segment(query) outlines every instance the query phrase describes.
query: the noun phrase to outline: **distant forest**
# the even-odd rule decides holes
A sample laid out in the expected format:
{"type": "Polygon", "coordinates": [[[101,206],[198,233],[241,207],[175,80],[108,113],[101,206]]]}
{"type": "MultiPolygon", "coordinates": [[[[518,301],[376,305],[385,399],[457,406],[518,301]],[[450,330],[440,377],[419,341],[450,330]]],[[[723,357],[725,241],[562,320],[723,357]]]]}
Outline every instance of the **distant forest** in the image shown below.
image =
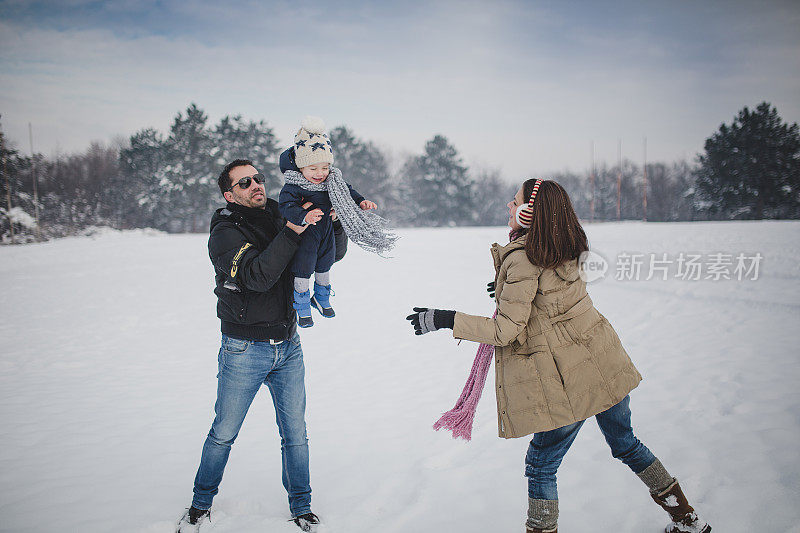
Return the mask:
{"type": "MultiPolygon", "coordinates": [[[[266,121],[246,121],[240,116],[225,116],[216,124],[209,124],[207,114],[193,103],[185,111],[177,113],[167,135],[152,128],[140,130],[119,146],[92,143],[85,152],[48,158],[40,154],[26,155],[13,148],[0,130],[0,243],[20,243],[75,234],[97,225],[121,229],[153,228],[170,232],[206,232],[212,211],[224,203],[216,183],[221,168],[232,159],[249,158],[267,178],[267,193],[274,198],[283,184],[277,161],[282,148],[266,121]]],[[[615,166],[604,163],[580,173],[565,172],[536,177],[556,180],[568,190],[578,214],[585,221],[635,220],[664,221],[800,218],[800,137],[797,124],[784,124],[774,107],[764,101],[753,110],[744,107],[730,124],[724,124],[706,140],[704,150],[693,162],[652,162],[643,167],[625,159],[615,166]]],[[[497,170],[469,169],[448,139],[435,134],[418,153],[390,165],[391,155],[343,125],[329,130],[337,165],[351,185],[379,205],[379,212],[395,226],[495,226],[507,223],[505,205],[519,188],[497,170]]]]}

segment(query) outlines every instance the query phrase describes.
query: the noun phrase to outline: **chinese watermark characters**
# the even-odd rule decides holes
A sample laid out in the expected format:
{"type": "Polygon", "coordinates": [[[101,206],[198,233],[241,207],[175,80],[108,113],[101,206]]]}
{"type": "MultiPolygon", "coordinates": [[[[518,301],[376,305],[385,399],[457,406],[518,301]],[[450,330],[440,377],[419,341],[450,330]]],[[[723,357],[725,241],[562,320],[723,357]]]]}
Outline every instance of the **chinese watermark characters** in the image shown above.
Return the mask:
{"type": "Polygon", "coordinates": [[[630,253],[622,252],[617,257],[615,275],[617,281],[643,280],[648,281],[654,279],[667,280],[671,278],[692,281],[709,280],[713,281],[726,280],[755,280],[759,278],[760,266],[764,256],[760,253],[750,254],[740,253],[735,255],[728,253],[695,254],[681,252],[676,256],[665,253],[630,253]]]}

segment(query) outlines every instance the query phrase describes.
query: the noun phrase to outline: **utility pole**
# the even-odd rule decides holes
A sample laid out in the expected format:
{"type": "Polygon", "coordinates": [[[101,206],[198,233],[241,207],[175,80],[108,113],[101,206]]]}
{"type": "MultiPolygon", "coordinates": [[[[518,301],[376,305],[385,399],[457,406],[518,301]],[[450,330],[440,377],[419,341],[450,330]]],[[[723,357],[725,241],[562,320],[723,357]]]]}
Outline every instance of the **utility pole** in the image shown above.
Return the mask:
{"type": "Polygon", "coordinates": [[[7,171],[5,146],[4,143],[4,137],[0,131],[0,159],[2,159],[2,170],[6,183],[7,215],[9,222],[11,242],[13,244],[15,240],[13,220],[11,216],[12,203],[11,202],[11,189],[9,175],[7,171]]]}
{"type": "Polygon", "coordinates": [[[591,162],[590,185],[591,190],[590,207],[590,222],[593,222],[594,218],[595,208],[595,158],[594,160],[595,150],[594,141],[591,141],[591,162]]]}
{"type": "Polygon", "coordinates": [[[29,121],[29,136],[31,152],[31,157],[33,189],[33,198],[36,226],[36,240],[41,242],[41,233],[39,216],[38,197],[38,183],[36,171],[36,158],[33,147],[32,125],[29,121]]]}
{"type": "Polygon", "coordinates": [[[647,138],[645,135],[643,143],[643,205],[644,221],[647,221],[647,191],[648,187],[647,164],[647,138]]]}
{"type": "Polygon", "coordinates": [[[621,220],[621,190],[622,170],[621,147],[622,143],[621,138],[618,141],[618,159],[617,182],[617,206],[616,208],[617,220],[621,220]]]}

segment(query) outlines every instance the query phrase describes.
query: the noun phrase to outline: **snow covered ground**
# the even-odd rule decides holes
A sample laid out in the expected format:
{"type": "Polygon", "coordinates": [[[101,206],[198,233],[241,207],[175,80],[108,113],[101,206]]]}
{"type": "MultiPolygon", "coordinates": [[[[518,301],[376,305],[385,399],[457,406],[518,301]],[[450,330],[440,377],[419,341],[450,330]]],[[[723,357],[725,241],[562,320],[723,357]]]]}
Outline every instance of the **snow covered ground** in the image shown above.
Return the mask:
{"type": "MultiPolygon", "coordinates": [[[[166,235],[149,232],[106,233],[39,244],[0,248],[0,423],[0,532],[169,532],[188,503],[203,441],[212,420],[219,335],[205,235],[166,235]]],[[[633,421],[638,435],[680,480],[690,499],[718,532],[800,532],[800,222],[646,223],[588,224],[590,244],[611,263],[607,277],[589,286],[597,307],[610,319],[645,379],[632,394],[633,421]],[[704,278],[713,253],[763,255],[757,280],[676,279],[676,264],[669,266],[669,280],[646,279],[648,264],[643,264],[641,280],[615,280],[619,253],[663,254],[675,261],[681,252],[702,254],[704,278]]],[[[488,246],[507,239],[504,228],[406,229],[392,259],[384,260],[354,247],[333,271],[337,317],[302,332],[306,363],[314,509],[328,533],[523,532],[527,496],[522,464],[528,441],[497,438],[492,373],[478,411],[472,442],[466,443],[430,426],[457,399],[475,353],[475,343],[456,343],[447,331],[416,338],[404,318],[414,304],[491,315],[493,306],[483,289],[493,275],[488,246]]],[[[594,422],[586,423],[558,474],[561,505],[560,531],[660,532],[667,515],[652,503],[642,483],[623,465],[612,458],[594,422]]],[[[213,513],[215,532],[291,532],[285,493],[280,481],[280,453],[272,406],[266,388],[257,397],[234,447],[213,513]]]]}

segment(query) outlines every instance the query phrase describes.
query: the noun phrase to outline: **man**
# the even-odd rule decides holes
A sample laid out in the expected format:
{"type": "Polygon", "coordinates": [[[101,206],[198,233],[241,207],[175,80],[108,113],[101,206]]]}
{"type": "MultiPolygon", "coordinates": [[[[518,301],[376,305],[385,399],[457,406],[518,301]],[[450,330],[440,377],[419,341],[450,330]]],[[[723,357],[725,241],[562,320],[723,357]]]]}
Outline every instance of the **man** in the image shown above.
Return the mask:
{"type": "MultiPolygon", "coordinates": [[[[219,175],[218,185],[228,205],[213,214],[208,246],[216,277],[217,314],[221,321],[222,343],[218,358],[218,387],[215,408],[216,416],[203,447],[200,465],[195,479],[192,505],[177,524],[178,533],[198,532],[203,524],[209,522],[212,499],[216,495],[231,448],[256,393],[262,384],[266,384],[272,396],[281,440],[283,484],[288,494],[289,505],[293,520],[303,531],[314,531],[319,520],[310,507],[309,459],[305,420],[305,395],[303,354],[296,328],[296,314],[293,308],[293,279],[287,268],[300,243],[302,233],[307,226],[298,226],[281,218],[276,201],[265,196],[264,178],[249,160],[238,159],[228,164],[219,175]]],[[[339,221],[335,220],[336,261],[346,253],[347,238],[339,221]]]]}

